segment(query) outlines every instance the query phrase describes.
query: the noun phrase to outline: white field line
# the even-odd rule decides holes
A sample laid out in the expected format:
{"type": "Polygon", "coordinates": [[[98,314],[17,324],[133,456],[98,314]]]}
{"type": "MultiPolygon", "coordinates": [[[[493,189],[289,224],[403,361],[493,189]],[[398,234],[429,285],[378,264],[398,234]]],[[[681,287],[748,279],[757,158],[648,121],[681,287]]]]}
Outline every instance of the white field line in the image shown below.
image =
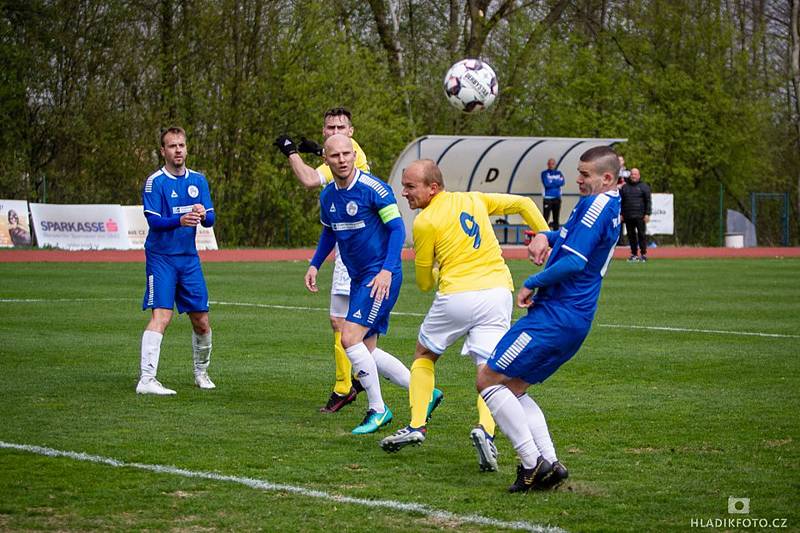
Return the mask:
{"type": "MultiPolygon", "coordinates": [[[[649,326],[625,324],[612,324],[596,323],[592,326],[608,328],[649,330],[653,331],[714,334],[736,336],[747,336],[773,338],[787,338],[791,339],[800,338],[800,335],[741,331],[659,326],[649,326]]],[[[278,305],[274,304],[264,304],[240,302],[209,301],[212,305],[245,307],[318,312],[328,312],[329,308],[319,307],[278,305]]],[[[0,303],[38,303],[108,301],[140,301],[128,298],[87,298],[53,299],[26,299],[0,298],[0,303]]],[[[398,316],[424,317],[425,313],[391,311],[391,315],[398,316]]]]}
{"type": "Polygon", "coordinates": [[[58,450],[51,448],[32,445],[11,443],[0,441],[0,448],[11,449],[51,457],[61,457],[120,468],[131,468],[165,474],[233,483],[264,491],[290,493],[305,497],[316,498],[337,503],[343,503],[425,515],[439,521],[448,522],[469,523],[492,527],[541,533],[560,533],[565,531],[560,528],[535,524],[523,521],[503,521],[475,514],[461,515],[415,503],[408,503],[392,500],[376,500],[343,496],[297,486],[272,483],[264,480],[219,474],[213,472],[193,471],[165,465],[136,463],[128,463],[117,459],[78,452],[58,450]]]}

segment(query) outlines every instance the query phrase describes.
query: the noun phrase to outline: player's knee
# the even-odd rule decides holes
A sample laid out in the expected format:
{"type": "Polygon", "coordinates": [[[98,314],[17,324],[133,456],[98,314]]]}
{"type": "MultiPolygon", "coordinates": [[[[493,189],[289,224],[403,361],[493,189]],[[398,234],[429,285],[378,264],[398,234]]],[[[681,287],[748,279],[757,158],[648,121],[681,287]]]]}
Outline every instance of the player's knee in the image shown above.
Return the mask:
{"type": "Polygon", "coordinates": [[[330,316],[330,323],[333,330],[333,331],[337,332],[341,332],[344,319],[343,317],[330,316]]]}
{"type": "Polygon", "coordinates": [[[365,330],[345,321],[342,330],[342,346],[346,349],[363,342],[368,346],[373,343],[367,342],[371,339],[365,339],[365,330]]]}
{"type": "Polygon", "coordinates": [[[172,312],[158,312],[158,310],[154,310],[153,314],[150,319],[146,328],[148,330],[155,331],[162,334],[164,333],[171,321],[172,316],[172,312]]]}
{"type": "Polygon", "coordinates": [[[193,329],[198,335],[204,335],[210,333],[210,325],[207,313],[204,313],[195,315],[190,313],[190,319],[192,323],[193,329]]]}
{"type": "Polygon", "coordinates": [[[528,385],[522,381],[516,378],[507,382],[506,386],[518,397],[526,393],[528,385]]]}
{"type": "Polygon", "coordinates": [[[342,332],[342,337],[341,341],[344,348],[347,349],[363,341],[359,336],[358,336],[351,332],[350,333],[342,332]]]}
{"type": "Polygon", "coordinates": [[[488,375],[486,371],[488,366],[484,365],[478,371],[476,379],[476,388],[478,392],[480,392],[493,384],[488,375]]]}
{"type": "Polygon", "coordinates": [[[476,386],[478,393],[491,386],[501,384],[508,384],[509,378],[491,369],[488,365],[485,364],[480,366],[477,373],[476,386]]]}

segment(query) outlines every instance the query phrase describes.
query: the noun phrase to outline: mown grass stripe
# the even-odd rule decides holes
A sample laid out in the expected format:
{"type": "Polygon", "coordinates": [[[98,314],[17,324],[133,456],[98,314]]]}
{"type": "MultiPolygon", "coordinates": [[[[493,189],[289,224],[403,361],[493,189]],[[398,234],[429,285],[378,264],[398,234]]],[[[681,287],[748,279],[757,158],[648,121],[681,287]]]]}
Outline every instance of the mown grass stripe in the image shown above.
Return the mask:
{"type": "MultiPolygon", "coordinates": [[[[631,329],[655,331],[689,333],[712,334],[740,336],[748,336],[772,338],[800,338],[800,335],[758,332],[675,327],[622,324],[615,324],[595,323],[596,327],[631,329]]],[[[272,304],[265,304],[242,302],[209,301],[211,305],[247,307],[270,309],[325,312],[330,310],[326,307],[294,306],[272,304]]],[[[52,299],[34,299],[0,298],[0,303],[43,303],[66,302],[111,301],[139,301],[138,299],[124,298],[86,298],[52,299]]],[[[425,317],[424,313],[392,311],[391,315],[400,316],[425,317]]]]}

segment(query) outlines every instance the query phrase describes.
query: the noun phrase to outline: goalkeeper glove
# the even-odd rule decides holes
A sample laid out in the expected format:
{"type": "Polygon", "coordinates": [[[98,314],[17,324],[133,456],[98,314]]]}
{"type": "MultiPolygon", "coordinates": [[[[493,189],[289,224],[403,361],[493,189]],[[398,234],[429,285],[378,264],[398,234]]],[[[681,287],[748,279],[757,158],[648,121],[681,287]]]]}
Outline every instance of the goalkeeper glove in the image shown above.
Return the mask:
{"type": "Polygon", "coordinates": [[[280,135],[273,144],[286,156],[289,157],[290,155],[298,152],[297,148],[293,140],[289,136],[285,135],[280,135]]]}
{"type": "Polygon", "coordinates": [[[323,149],[321,145],[312,140],[306,139],[305,137],[301,137],[301,141],[298,147],[298,151],[301,153],[312,153],[317,155],[321,157],[323,154],[323,149]]]}

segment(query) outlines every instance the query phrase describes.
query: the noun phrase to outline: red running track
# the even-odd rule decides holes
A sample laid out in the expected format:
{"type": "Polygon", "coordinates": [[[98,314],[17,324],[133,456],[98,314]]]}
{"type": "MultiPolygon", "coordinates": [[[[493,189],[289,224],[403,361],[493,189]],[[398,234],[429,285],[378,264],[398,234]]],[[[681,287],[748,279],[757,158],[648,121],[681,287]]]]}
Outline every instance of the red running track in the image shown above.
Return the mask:
{"type": "MultiPolygon", "coordinates": [[[[25,250],[0,249],[0,262],[145,262],[144,250],[103,250],[77,251],[29,249],[25,250]]],[[[743,248],[701,247],[661,247],[647,250],[649,259],[749,258],[777,258],[800,257],[800,247],[765,247],[743,248]]],[[[199,252],[202,262],[258,262],[281,261],[308,261],[314,253],[314,249],[227,249],[199,252]]],[[[527,259],[527,254],[525,246],[503,246],[503,252],[505,259],[527,259]]],[[[614,257],[620,259],[629,257],[629,247],[617,247],[614,257]]],[[[413,250],[406,248],[403,252],[403,260],[413,259],[414,255],[413,250]]]]}

